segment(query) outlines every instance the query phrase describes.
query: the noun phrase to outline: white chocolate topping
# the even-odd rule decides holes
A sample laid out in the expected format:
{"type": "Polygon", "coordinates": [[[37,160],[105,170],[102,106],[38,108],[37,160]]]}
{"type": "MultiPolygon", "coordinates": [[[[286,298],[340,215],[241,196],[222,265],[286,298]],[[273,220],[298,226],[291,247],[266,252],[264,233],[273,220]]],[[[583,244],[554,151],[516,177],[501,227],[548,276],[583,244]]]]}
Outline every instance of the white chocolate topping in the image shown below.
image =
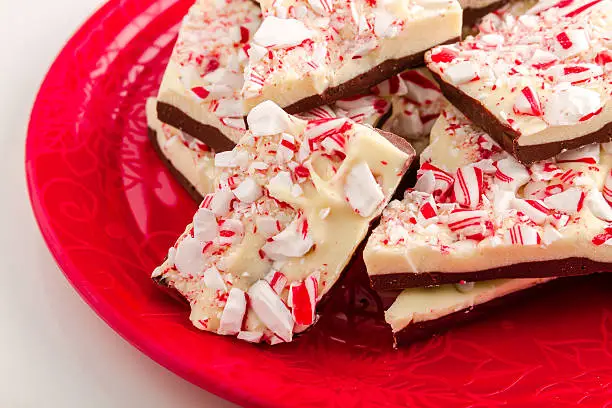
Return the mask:
{"type": "Polygon", "coordinates": [[[612,154],[608,145],[594,145],[561,154],[558,158],[535,163],[527,169],[506,153],[485,133],[473,125],[455,109],[449,106],[434,125],[431,136],[432,144],[422,153],[417,185],[407,191],[402,201],[393,201],[384,211],[382,220],[371,236],[364,252],[364,257],[369,274],[440,272],[470,272],[522,263],[578,257],[601,262],[612,262],[612,239],[610,196],[612,154]]]}
{"type": "Polygon", "coordinates": [[[307,121],[288,115],[271,102],[265,102],[253,109],[248,118],[249,130],[234,150],[215,156],[218,174],[215,192],[206,196],[193,220],[169,252],[169,257],[152,275],[181,292],[191,304],[191,321],[198,328],[223,334],[250,333],[241,336],[254,342],[257,337],[252,333],[262,333],[261,339],[272,343],[291,340],[293,334],[314,323],[316,302],[332,287],[366,233],[373,218],[379,215],[393,193],[412,157],[400,150],[374,130],[345,118],[318,119],[307,121]],[[288,148],[294,155],[278,154],[282,147],[288,148]],[[245,305],[242,298],[246,292],[250,301],[245,305]]]}
{"type": "Polygon", "coordinates": [[[249,43],[261,22],[261,9],[250,0],[197,0],[184,19],[158,94],[158,100],[176,107],[198,122],[219,129],[223,134],[235,143],[241,138],[246,128],[244,118],[247,112],[244,108],[240,92],[244,82],[244,71],[248,56],[249,43]]]}
{"type": "Polygon", "coordinates": [[[397,59],[415,54],[460,36],[461,30],[461,9],[456,0],[431,1],[415,0],[402,1],[354,0],[343,2],[336,0],[261,0],[264,22],[254,37],[249,50],[249,61],[245,74],[243,93],[248,109],[269,98],[282,106],[287,106],[345,83],[388,60],[397,59]],[[436,25],[436,30],[430,30],[431,23],[436,25]]]}
{"type": "Polygon", "coordinates": [[[445,81],[479,102],[524,146],[570,140],[597,131],[607,125],[612,117],[611,95],[612,91],[612,0],[573,0],[569,1],[541,1],[524,15],[516,17],[511,12],[490,14],[479,24],[480,33],[454,45],[436,47],[425,56],[428,67],[445,81]]]}
{"type": "Polygon", "coordinates": [[[507,279],[473,282],[469,285],[450,284],[432,287],[413,288],[402,291],[395,301],[385,313],[385,318],[395,334],[411,324],[435,320],[459,311],[467,311],[473,307],[510,294],[548,281],[553,278],[538,278],[536,279],[507,279]]]}
{"type": "Polygon", "coordinates": [[[203,196],[213,191],[214,187],[215,168],[214,167],[214,153],[210,148],[200,141],[177,129],[162,123],[158,120],[156,110],[156,100],[153,98],[148,98],[146,106],[146,111],[148,127],[155,131],[157,142],[162,153],[196,190],[199,194],[203,196]]]}

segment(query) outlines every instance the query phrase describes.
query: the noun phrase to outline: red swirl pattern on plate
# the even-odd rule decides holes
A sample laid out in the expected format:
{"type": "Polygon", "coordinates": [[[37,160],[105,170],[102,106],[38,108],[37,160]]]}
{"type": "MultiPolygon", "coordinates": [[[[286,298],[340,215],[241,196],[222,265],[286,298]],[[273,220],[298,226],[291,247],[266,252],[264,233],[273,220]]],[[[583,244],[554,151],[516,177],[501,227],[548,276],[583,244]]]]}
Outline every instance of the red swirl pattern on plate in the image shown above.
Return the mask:
{"type": "Polygon", "coordinates": [[[294,343],[269,349],[198,331],[188,323],[188,308],[155,286],[148,277],[191,217],[196,205],[170,176],[148,144],[144,111],[145,97],[155,94],[182,18],[190,5],[191,0],[112,0],[89,19],[65,47],[50,70],[33,109],[27,143],[26,167],[33,209],[50,250],[74,287],[109,325],[150,357],[188,380],[239,404],[266,407],[360,407],[451,406],[455,407],[538,406],[604,406],[612,402],[612,278],[604,276],[568,281],[537,292],[537,296],[482,320],[400,351],[392,351],[390,331],[383,322],[380,302],[369,290],[362,266],[356,265],[327,305],[320,323],[294,343]]]}

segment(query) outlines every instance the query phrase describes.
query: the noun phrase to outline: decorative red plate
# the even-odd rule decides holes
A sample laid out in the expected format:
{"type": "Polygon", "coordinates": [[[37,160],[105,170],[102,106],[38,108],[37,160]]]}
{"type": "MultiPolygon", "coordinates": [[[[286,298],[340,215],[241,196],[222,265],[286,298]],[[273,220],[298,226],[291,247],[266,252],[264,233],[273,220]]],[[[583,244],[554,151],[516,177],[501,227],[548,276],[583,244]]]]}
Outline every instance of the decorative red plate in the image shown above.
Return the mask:
{"type": "Polygon", "coordinates": [[[188,310],[154,285],[148,277],[191,217],[196,205],[171,177],[148,144],[144,110],[145,97],[155,94],[182,18],[192,0],[112,0],[100,10],[70,40],[48,73],[33,109],[27,143],[27,174],[33,209],[50,250],[74,287],[107,323],[147,355],[188,380],[239,404],[266,407],[359,407],[454,406],[477,407],[512,406],[611,406],[612,398],[612,275],[567,281],[537,292],[533,297],[479,321],[400,351],[391,350],[390,332],[383,324],[380,304],[371,295],[356,267],[327,309],[317,327],[293,343],[272,348],[255,346],[198,331],[188,323],[188,310]]]}

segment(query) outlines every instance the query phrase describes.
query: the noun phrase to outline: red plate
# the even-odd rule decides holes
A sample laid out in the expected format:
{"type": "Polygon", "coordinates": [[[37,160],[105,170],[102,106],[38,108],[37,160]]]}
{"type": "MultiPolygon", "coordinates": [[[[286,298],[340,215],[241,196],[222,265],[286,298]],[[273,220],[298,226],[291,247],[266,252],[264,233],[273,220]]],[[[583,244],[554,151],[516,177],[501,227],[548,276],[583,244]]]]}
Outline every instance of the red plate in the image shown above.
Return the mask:
{"type": "Polygon", "coordinates": [[[108,324],[147,355],[188,380],[237,403],[262,407],[333,406],[337,407],[482,406],[601,406],[612,401],[612,279],[603,276],[569,281],[564,285],[554,285],[533,298],[478,322],[452,330],[448,334],[397,352],[390,348],[390,334],[381,319],[381,308],[355,276],[347,280],[316,328],[293,343],[272,348],[260,347],[197,331],[189,324],[187,307],[168,296],[151,282],[149,275],[191,217],[196,206],[160,163],[147,142],[144,108],[145,97],[155,94],[180,22],[192,0],[113,0],[97,12],[68,43],[50,70],[33,109],[27,143],[27,173],[33,209],[48,245],[72,285],[108,324]]]}

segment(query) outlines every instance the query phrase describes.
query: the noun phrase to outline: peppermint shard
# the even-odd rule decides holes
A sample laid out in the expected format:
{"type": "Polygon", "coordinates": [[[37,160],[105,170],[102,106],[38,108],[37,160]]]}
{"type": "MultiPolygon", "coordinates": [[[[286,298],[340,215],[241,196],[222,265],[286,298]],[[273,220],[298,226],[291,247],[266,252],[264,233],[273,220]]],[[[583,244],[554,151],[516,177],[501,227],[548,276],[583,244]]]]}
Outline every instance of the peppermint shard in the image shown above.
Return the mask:
{"type": "Polygon", "coordinates": [[[450,106],[445,110],[432,129],[431,144],[421,155],[421,164],[414,189],[409,189],[402,200],[393,201],[385,210],[380,224],[373,232],[364,251],[364,259],[374,287],[378,289],[397,289],[446,283],[469,282],[501,278],[536,278],[577,275],[610,271],[612,264],[612,227],[612,143],[589,145],[562,153],[551,159],[534,163],[526,167],[506,152],[488,135],[450,106]]]}
{"type": "Polygon", "coordinates": [[[487,16],[480,25],[480,33],[457,44],[435,47],[426,56],[426,63],[438,81],[445,96],[470,119],[489,134],[506,150],[522,163],[527,164],[550,158],[562,152],[597,142],[609,142],[612,138],[612,106],[610,102],[612,90],[612,52],[609,47],[612,34],[612,0],[571,0],[567,1],[541,1],[524,15],[516,17],[509,13],[494,13],[487,16]]]}
{"type": "Polygon", "coordinates": [[[303,331],[316,321],[316,305],[338,279],[369,230],[371,224],[380,214],[400,182],[414,155],[414,151],[404,139],[358,124],[347,118],[336,118],[304,120],[289,115],[271,101],[255,106],[248,116],[249,130],[233,150],[216,154],[214,159],[217,172],[214,192],[206,195],[193,220],[168,253],[166,261],[153,272],[153,279],[177,290],[191,305],[190,319],[197,328],[254,342],[265,341],[272,344],[291,341],[294,334],[303,331]]]}

